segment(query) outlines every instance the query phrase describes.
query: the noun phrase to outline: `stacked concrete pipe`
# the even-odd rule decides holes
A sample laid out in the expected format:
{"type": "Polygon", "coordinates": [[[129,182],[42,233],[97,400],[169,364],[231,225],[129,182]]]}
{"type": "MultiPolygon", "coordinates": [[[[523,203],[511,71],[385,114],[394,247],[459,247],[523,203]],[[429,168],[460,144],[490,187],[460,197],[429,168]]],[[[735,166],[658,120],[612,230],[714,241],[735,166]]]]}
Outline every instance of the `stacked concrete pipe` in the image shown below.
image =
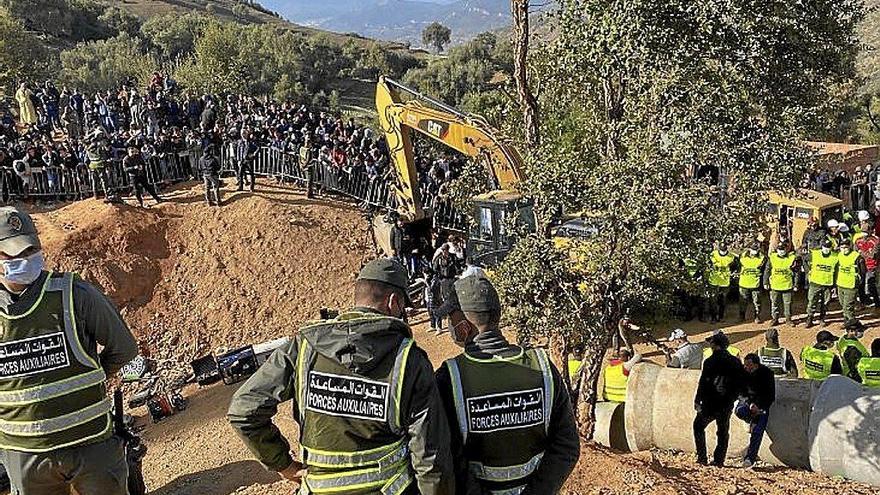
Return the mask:
{"type": "MultiPolygon", "coordinates": [[[[629,376],[625,414],[625,423],[628,445],[633,451],[655,448],[694,452],[692,425],[695,416],[694,399],[701,371],[666,368],[644,362],[635,367],[629,376]]],[[[785,379],[776,381],[776,401],[771,411],[770,419],[759,456],[765,461],[773,464],[803,468],[810,468],[810,442],[808,436],[811,406],[818,391],[818,383],[807,380],[792,380],[785,379]]],[[[748,425],[732,415],[731,419],[729,453],[731,457],[739,455],[745,451],[749,440],[748,425]]],[[[715,428],[714,423],[707,430],[707,444],[710,456],[715,444],[715,428]]]]}
{"type": "Polygon", "coordinates": [[[809,436],[811,444],[810,457],[810,464],[814,471],[880,486],[880,390],[867,388],[845,377],[833,375],[824,382],[818,392],[809,423],[809,436]]]}

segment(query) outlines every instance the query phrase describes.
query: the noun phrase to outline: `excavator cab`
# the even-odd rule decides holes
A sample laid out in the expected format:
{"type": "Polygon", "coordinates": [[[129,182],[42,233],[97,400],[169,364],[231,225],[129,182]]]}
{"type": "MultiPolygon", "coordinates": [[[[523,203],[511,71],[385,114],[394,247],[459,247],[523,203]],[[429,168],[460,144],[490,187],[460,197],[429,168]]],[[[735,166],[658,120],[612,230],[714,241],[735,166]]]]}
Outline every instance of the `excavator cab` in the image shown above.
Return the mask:
{"type": "Polygon", "coordinates": [[[468,238],[467,255],[472,264],[483,266],[492,266],[502,261],[512,249],[520,232],[535,232],[535,219],[532,203],[517,192],[509,191],[494,191],[473,197],[472,221],[468,238]]]}

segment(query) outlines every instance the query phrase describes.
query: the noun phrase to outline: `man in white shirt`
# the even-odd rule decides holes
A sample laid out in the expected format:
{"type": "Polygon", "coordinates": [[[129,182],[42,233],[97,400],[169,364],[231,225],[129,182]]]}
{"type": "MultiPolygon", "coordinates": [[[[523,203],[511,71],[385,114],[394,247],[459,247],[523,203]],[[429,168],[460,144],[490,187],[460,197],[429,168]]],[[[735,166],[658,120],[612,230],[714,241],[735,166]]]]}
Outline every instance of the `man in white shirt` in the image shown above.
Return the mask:
{"type": "Polygon", "coordinates": [[[670,351],[667,352],[667,366],[672,368],[693,369],[697,370],[702,368],[702,349],[700,345],[689,342],[687,334],[681,328],[673,330],[668,340],[678,349],[674,352],[670,351]]]}

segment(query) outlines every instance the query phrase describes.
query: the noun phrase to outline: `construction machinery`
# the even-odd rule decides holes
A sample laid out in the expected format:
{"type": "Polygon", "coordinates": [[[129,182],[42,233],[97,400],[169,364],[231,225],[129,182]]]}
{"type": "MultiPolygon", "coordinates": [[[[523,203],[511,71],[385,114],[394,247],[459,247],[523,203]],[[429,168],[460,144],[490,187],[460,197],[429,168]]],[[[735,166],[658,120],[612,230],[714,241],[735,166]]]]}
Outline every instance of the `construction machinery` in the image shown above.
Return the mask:
{"type": "MultiPolygon", "coordinates": [[[[489,266],[497,264],[512,248],[516,238],[509,229],[512,220],[519,230],[535,231],[535,220],[532,203],[516,189],[523,179],[523,160],[518,152],[499,138],[499,133],[482,118],[462,112],[387,77],[380,77],[376,92],[376,102],[381,128],[385,135],[397,181],[393,185],[398,207],[397,212],[415,237],[425,236],[431,227],[432,211],[424,206],[419,187],[419,177],[414,155],[411,132],[416,132],[443,144],[484,164],[493,182],[492,191],[472,197],[471,221],[468,234],[468,259],[474,264],[489,266]]],[[[376,218],[373,222],[373,231],[378,248],[390,255],[390,230],[392,226],[388,219],[376,218]]]]}

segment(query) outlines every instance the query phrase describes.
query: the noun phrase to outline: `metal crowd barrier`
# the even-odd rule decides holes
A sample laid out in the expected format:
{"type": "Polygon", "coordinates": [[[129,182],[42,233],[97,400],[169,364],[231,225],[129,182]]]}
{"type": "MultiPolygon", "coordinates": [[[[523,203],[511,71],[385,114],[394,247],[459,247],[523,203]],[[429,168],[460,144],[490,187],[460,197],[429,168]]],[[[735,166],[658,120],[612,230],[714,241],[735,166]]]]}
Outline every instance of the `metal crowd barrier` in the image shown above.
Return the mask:
{"type": "MultiPolygon", "coordinates": [[[[365,171],[358,169],[344,169],[318,159],[315,165],[314,185],[321,190],[328,191],[348,197],[381,209],[394,210],[397,206],[396,197],[388,183],[381,177],[370,177],[365,171]]],[[[304,186],[308,180],[308,172],[299,162],[299,155],[274,148],[262,147],[252,160],[255,176],[272,177],[285,181],[292,181],[304,186]]],[[[434,206],[433,217],[436,226],[452,230],[465,231],[468,220],[447,202],[439,201],[432,195],[423,195],[424,207],[434,206]]],[[[242,156],[236,141],[224,145],[221,149],[222,172],[235,174],[242,156]]]]}
{"type": "MultiPolygon", "coordinates": [[[[44,199],[75,200],[93,196],[96,187],[100,189],[100,182],[96,184],[96,176],[86,165],[80,164],[74,169],[55,167],[33,167],[28,176],[20,176],[10,169],[0,170],[0,199],[6,202],[27,199],[44,199]]],[[[343,168],[318,160],[314,168],[314,185],[320,190],[336,193],[380,209],[393,210],[398,206],[392,189],[382,177],[369,175],[361,169],[343,168]]],[[[148,182],[159,187],[197,178],[200,153],[197,149],[186,151],[152,156],[147,159],[146,173],[148,182]]],[[[256,176],[271,177],[284,181],[292,181],[303,187],[308,183],[308,171],[299,161],[299,155],[264,146],[257,152],[252,165],[256,176]]],[[[452,205],[426,193],[423,197],[424,207],[434,207],[433,217],[436,226],[459,231],[466,229],[466,220],[452,205]]],[[[122,167],[122,154],[115,152],[104,172],[108,193],[128,193],[131,189],[128,175],[122,167]]],[[[242,155],[236,141],[221,146],[221,174],[235,174],[242,155]]]]}
{"type": "MultiPolygon", "coordinates": [[[[74,169],[59,167],[32,167],[29,175],[20,175],[11,169],[0,169],[0,199],[6,202],[28,199],[45,199],[74,200],[92,196],[97,186],[100,191],[100,183],[95,184],[96,176],[86,165],[80,164],[74,169]]],[[[197,164],[197,157],[193,151],[152,156],[147,161],[146,173],[148,182],[158,187],[195,178],[193,164],[197,164]]],[[[128,174],[123,169],[121,159],[112,159],[105,168],[105,182],[109,193],[124,193],[131,190],[128,174]]]]}

